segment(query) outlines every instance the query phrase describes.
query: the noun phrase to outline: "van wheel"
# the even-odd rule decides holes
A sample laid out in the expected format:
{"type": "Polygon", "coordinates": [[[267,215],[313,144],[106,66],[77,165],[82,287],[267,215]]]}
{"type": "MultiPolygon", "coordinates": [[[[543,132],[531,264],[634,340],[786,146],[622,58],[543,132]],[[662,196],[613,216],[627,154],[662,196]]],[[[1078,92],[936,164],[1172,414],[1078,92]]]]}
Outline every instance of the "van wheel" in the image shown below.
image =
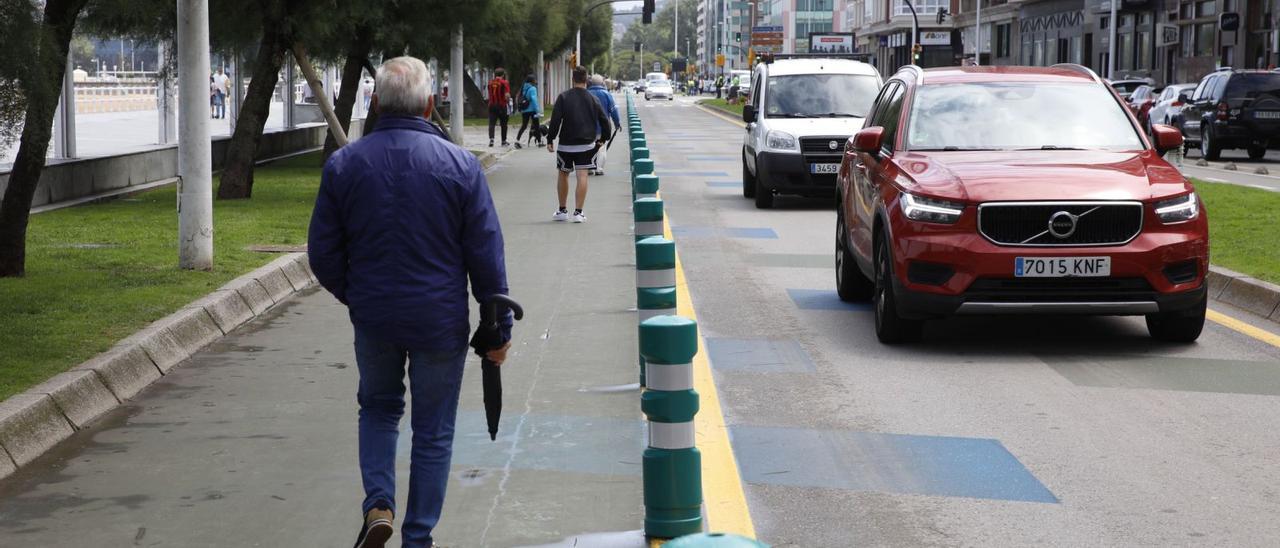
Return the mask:
{"type": "Polygon", "coordinates": [[[769,209],[773,207],[774,201],[774,194],[772,190],[764,186],[762,178],[756,177],[755,182],[754,200],[756,208],[761,209],[769,209]]]}
{"type": "Polygon", "coordinates": [[[1212,135],[1212,130],[1206,129],[1202,131],[1200,143],[1200,149],[1202,156],[1205,160],[1219,160],[1222,149],[1220,145],[1212,135]]]}
{"type": "Polygon", "coordinates": [[[1261,160],[1265,157],[1267,150],[1267,145],[1254,145],[1247,148],[1248,156],[1251,160],[1261,160]]]}
{"type": "Polygon", "coordinates": [[[909,320],[900,318],[892,283],[893,276],[892,267],[891,248],[886,235],[875,249],[876,265],[873,301],[875,313],[875,327],[877,338],[881,343],[889,345],[914,342],[919,340],[923,334],[923,322],[919,320],[909,320]]]}
{"type": "Polygon", "coordinates": [[[756,180],[755,176],[751,174],[746,159],[746,154],[744,149],[742,160],[742,192],[744,197],[749,198],[754,198],[756,194],[756,180]]]}
{"type": "Polygon", "coordinates": [[[845,223],[842,215],[838,214],[837,219],[837,231],[835,241],[835,260],[837,291],[839,298],[846,302],[864,302],[872,297],[875,287],[874,283],[862,273],[850,252],[847,244],[845,223]]]}
{"type": "Polygon", "coordinates": [[[1205,321],[1207,302],[1207,295],[1198,305],[1189,310],[1164,313],[1149,314],[1145,317],[1150,336],[1155,339],[1168,342],[1188,343],[1193,342],[1200,336],[1205,321]]]}

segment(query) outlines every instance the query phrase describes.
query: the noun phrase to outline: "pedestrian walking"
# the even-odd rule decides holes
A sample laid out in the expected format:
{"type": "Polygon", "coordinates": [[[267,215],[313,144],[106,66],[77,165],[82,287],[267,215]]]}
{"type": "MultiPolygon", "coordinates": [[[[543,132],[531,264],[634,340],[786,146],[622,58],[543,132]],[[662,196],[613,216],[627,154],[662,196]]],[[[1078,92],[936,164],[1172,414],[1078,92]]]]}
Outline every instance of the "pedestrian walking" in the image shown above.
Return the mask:
{"type": "Polygon", "coordinates": [[[734,75],[731,80],[728,95],[728,104],[737,104],[740,89],[740,80],[738,75],[734,75]]]}
{"type": "Polygon", "coordinates": [[[220,67],[214,77],[214,84],[217,88],[218,92],[218,101],[217,99],[215,118],[223,119],[227,116],[225,106],[231,83],[230,79],[223,69],[220,67]]]}
{"type": "Polygon", "coordinates": [[[569,221],[580,223],[587,221],[583,209],[588,188],[588,171],[595,169],[594,160],[596,149],[603,144],[604,135],[612,130],[609,118],[599,101],[587,89],[588,80],[586,67],[578,66],[572,70],[572,87],[559,95],[554,103],[546,137],[548,151],[556,153],[558,171],[557,188],[559,207],[553,217],[553,221],[569,221]],[[574,173],[576,178],[575,197],[575,210],[571,216],[567,210],[568,178],[570,173],[574,173]],[[561,141],[560,150],[556,150],[555,141],[559,137],[561,141]]]}
{"type": "Polygon", "coordinates": [[[509,84],[505,77],[505,69],[500,67],[495,70],[495,77],[491,79],[487,87],[488,93],[489,119],[489,146],[494,147],[495,129],[495,124],[501,123],[501,146],[509,146],[508,137],[508,100],[511,93],[509,84]]]}
{"type": "MultiPolygon", "coordinates": [[[[334,153],[325,164],[309,230],[309,262],[320,283],[348,308],[354,332],[354,347],[359,376],[359,461],[364,492],[363,521],[356,547],[382,547],[394,530],[398,425],[405,409],[404,380],[408,363],[412,437],[408,497],[400,533],[405,547],[432,547],[432,533],[439,520],[449,476],[455,422],[469,333],[467,287],[478,301],[507,291],[502,231],[482,167],[474,155],[455,145],[427,120],[432,109],[430,72],[422,61],[408,56],[387,60],[376,72],[376,90],[370,106],[380,115],[372,131],[334,153]]],[[[502,364],[509,347],[511,317],[498,318],[500,341],[482,345],[486,359],[502,364]]]]}
{"type": "Polygon", "coordinates": [[[522,117],[522,125],[518,132],[515,144],[516,148],[521,148],[520,142],[525,131],[529,128],[530,136],[538,147],[543,146],[541,128],[542,106],[538,96],[535,76],[531,73],[526,78],[521,90],[517,105],[522,117]]]}
{"type": "MultiPolygon", "coordinates": [[[[597,100],[611,120],[614,127],[620,127],[620,118],[616,103],[605,87],[603,75],[594,75],[591,80],[588,90],[597,100]]],[[[607,157],[607,146],[599,146],[595,158],[595,168],[590,173],[599,176],[604,175],[604,170],[607,157]]],[[[597,130],[603,140],[607,140],[612,131],[610,127],[601,127],[597,130]]]]}
{"type": "Polygon", "coordinates": [[[724,84],[724,75],[717,76],[715,81],[716,99],[722,99],[722,91],[724,84]]]}
{"type": "Polygon", "coordinates": [[[218,109],[222,100],[217,83],[216,84],[215,76],[211,74],[210,77],[210,106],[211,118],[218,118],[218,109]]]}

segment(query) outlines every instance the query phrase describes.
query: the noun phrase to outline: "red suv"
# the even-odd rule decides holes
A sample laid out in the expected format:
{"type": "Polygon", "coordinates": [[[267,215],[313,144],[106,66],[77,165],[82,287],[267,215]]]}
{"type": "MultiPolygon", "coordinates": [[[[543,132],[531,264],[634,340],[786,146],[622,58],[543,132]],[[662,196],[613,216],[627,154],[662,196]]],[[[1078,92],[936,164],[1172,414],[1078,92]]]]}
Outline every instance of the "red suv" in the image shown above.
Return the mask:
{"type": "Polygon", "coordinates": [[[1120,97],[1087,68],[1075,64],[1050,67],[954,67],[926,70],[913,66],[902,68],[881,90],[862,130],[847,141],[838,176],[839,196],[835,258],[839,296],[845,300],[874,300],[877,337],[886,344],[918,340],[925,320],[955,315],[1038,314],[1145,315],[1150,335],[1161,340],[1191,342],[1200,335],[1206,314],[1209,243],[1206,215],[1191,184],[1161,156],[1182,144],[1180,132],[1157,124],[1150,142],[1120,97]]]}

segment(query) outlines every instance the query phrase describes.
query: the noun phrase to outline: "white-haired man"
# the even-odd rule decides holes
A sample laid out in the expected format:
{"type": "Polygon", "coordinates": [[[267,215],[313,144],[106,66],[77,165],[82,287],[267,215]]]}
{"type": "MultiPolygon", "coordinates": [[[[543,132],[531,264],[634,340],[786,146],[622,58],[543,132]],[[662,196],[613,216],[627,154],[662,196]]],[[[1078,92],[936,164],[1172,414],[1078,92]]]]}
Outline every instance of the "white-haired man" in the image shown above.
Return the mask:
{"type": "MultiPolygon", "coordinates": [[[[403,516],[402,538],[405,547],[429,547],[441,512],[449,473],[454,427],[469,333],[467,283],[478,301],[507,292],[502,233],[482,168],[474,155],[455,145],[426,120],[432,110],[430,73],[420,59],[400,57],[386,61],[378,70],[371,108],[380,115],[373,131],[333,154],[325,165],[309,232],[309,261],[320,283],[350,309],[359,377],[359,460],[364,490],[364,523],[356,543],[357,548],[382,547],[392,534],[395,511],[395,464],[399,422],[404,410],[404,381],[406,360],[412,398],[412,445],[408,503],[403,516]]],[[[499,363],[505,360],[512,320],[506,317],[497,347],[484,344],[487,358],[499,363]]]]}

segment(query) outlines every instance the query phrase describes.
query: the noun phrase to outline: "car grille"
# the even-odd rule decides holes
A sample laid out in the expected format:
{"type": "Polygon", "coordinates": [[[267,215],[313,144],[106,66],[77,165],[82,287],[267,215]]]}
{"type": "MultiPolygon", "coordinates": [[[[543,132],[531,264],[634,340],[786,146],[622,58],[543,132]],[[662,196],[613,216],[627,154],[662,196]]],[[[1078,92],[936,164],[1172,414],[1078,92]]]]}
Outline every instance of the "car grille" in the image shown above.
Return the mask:
{"type": "Polygon", "coordinates": [[[1078,302],[1082,301],[1101,302],[1142,300],[1153,297],[1154,290],[1144,278],[979,278],[974,281],[965,293],[966,300],[977,302],[1078,302]]]}
{"type": "Polygon", "coordinates": [[[845,143],[849,136],[830,136],[828,137],[813,137],[800,139],[800,145],[802,153],[806,155],[833,155],[838,158],[843,152],[845,143]],[[838,144],[834,150],[830,149],[830,144],[833,140],[838,144]]]}
{"type": "MultiPolygon", "coordinates": [[[[1124,244],[1136,237],[1142,226],[1143,208],[1140,202],[1034,202],[1002,203],[996,202],[979,205],[979,229],[983,236],[998,245],[1023,246],[1099,246],[1124,244]],[[1075,230],[1063,238],[1049,232],[1050,219],[1060,212],[1066,212],[1076,217],[1075,230]]],[[[1060,234],[1067,232],[1059,229],[1060,234]]]]}

